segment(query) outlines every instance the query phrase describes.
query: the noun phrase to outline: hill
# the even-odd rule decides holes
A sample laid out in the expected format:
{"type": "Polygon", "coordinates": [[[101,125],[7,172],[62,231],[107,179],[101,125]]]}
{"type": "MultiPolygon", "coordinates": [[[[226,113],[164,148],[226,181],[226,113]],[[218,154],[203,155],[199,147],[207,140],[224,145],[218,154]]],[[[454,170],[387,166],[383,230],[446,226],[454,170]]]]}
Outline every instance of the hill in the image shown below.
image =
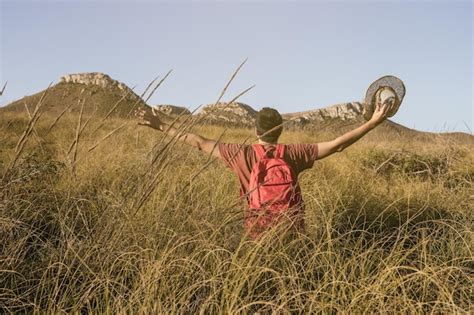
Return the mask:
{"type": "MultiPolygon", "coordinates": [[[[79,112],[83,101],[85,114],[103,116],[110,114],[114,117],[127,118],[135,106],[146,103],[134,91],[124,84],[103,73],[89,73],[71,74],[63,76],[58,83],[50,87],[44,100],[43,111],[55,115],[64,111],[79,112]]],[[[320,134],[340,134],[353,128],[364,122],[363,115],[363,104],[359,102],[348,102],[317,109],[300,112],[282,114],[286,130],[304,130],[320,134]]],[[[248,104],[238,102],[230,103],[221,102],[204,106],[201,111],[194,115],[196,120],[200,123],[235,128],[253,128],[257,111],[248,104]]],[[[387,119],[379,128],[369,134],[368,139],[398,140],[402,139],[422,141],[428,141],[438,138],[474,146],[474,136],[462,132],[450,133],[430,133],[411,129],[387,119]]],[[[13,102],[0,109],[0,112],[24,112],[26,105],[32,111],[45,91],[34,94],[13,102]]],[[[154,106],[167,116],[188,115],[192,113],[185,107],[167,104],[154,106]]]]}
{"type": "MultiPolygon", "coordinates": [[[[82,105],[80,103],[84,102],[84,114],[90,114],[94,113],[100,116],[107,115],[113,108],[113,115],[119,117],[127,117],[132,107],[136,104],[144,104],[143,100],[137,95],[126,85],[111,78],[108,75],[100,73],[82,73],[80,74],[72,74],[63,76],[58,83],[50,87],[44,99],[43,107],[43,111],[48,113],[55,114],[59,113],[66,109],[71,112],[79,112],[82,105]]],[[[2,108],[0,108],[0,112],[25,112],[25,104],[32,112],[45,91],[40,92],[13,102],[2,108]]]]}

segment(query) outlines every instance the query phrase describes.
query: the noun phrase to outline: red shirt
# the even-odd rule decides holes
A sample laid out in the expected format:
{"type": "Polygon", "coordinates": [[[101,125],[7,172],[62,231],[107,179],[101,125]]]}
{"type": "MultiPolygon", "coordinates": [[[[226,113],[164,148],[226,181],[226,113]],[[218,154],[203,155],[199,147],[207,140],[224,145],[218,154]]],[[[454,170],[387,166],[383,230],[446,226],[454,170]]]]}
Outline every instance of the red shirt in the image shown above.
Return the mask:
{"type": "MultiPolygon", "coordinates": [[[[249,189],[251,172],[254,165],[257,161],[257,157],[255,152],[251,145],[232,144],[220,143],[219,148],[220,154],[222,159],[226,164],[238,177],[241,188],[241,196],[247,196],[249,189]]],[[[312,167],[318,156],[318,144],[290,144],[285,146],[283,158],[290,167],[296,177],[303,171],[312,167]]],[[[278,223],[282,217],[273,218],[271,214],[256,214],[254,211],[247,208],[245,216],[245,227],[249,236],[253,239],[258,239],[265,230],[278,223]]],[[[303,220],[304,205],[301,199],[297,208],[293,208],[297,211],[290,214],[291,220],[290,225],[300,231],[304,231],[304,218],[303,220]]],[[[275,146],[268,145],[264,149],[270,157],[273,150],[275,150],[275,146]]]]}

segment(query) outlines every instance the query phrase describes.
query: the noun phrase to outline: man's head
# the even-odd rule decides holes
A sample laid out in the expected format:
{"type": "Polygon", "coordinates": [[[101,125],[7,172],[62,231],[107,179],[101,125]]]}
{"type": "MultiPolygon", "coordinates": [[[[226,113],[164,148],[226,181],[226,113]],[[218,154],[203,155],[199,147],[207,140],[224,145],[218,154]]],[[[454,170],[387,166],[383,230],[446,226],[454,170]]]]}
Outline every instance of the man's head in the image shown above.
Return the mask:
{"type": "Polygon", "coordinates": [[[270,143],[276,143],[283,130],[282,124],[283,120],[281,116],[278,111],[272,108],[265,107],[260,110],[257,114],[256,119],[256,131],[257,135],[262,141],[270,143]]]}

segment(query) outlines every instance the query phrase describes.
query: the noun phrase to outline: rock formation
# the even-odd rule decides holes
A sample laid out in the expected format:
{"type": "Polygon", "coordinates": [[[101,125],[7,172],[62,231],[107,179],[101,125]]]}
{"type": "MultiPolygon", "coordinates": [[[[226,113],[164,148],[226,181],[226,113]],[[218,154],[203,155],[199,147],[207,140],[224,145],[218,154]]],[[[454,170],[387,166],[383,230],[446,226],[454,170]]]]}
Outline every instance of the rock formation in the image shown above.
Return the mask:
{"type": "Polygon", "coordinates": [[[349,103],[345,103],[333,105],[325,108],[318,109],[301,112],[292,113],[284,114],[282,115],[285,120],[292,120],[296,123],[306,124],[315,121],[323,122],[330,119],[349,120],[355,119],[359,117],[363,114],[363,104],[358,102],[353,102],[349,103]]]}
{"type": "Polygon", "coordinates": [[[222,103],[208,105],[204,107],[198,115],[198,116],[203,118],[207,122],[222,125],[242,126],[245,127],[253,126],[257,112],[250,106],[246,104],[237,102],[232,103],[228,104],[229,103],[220,102],[222,103]]]}
{"type": "Polygon", "coordinates": [[[85,73],[72,74],[64,75],[60,80],[61,83],[72,83],[98,86],[105,89],[117,89],[125,92],[126,93],[130,93],[130,95],[135,95],[131,89],[125,84],[113,79],[108,75],[103,73],[95,72],[85,73]]]}
{"type": "MultiPolygon", "coordinates": [[[[333,119],[337,119],[342,121],[358,119],[362,116],[364,107],[362,103],[355,102],[343,103],[330,106],[325,108],[293,113],[282,114],[285,121],[291,120],[290,126],[302,126],[314,122],[324,122],[333,119]]],[[[212,104],[204,107],[198,116],[203,117],[206,122],[224,125],[228,124],[235,126],[252,127],[257,113],[252,107],[246,104],[236,102],[231,104],[224,103],[220,103],[216,105],[212,104]]]]}
{"type": "MultiPolygon", "coordinates": [[[[284,120],[291,120],[290,125],[296,126],[300,126],[315,122],[324,122],[333,119],[337,119],[343,121],[356,119],[362,117],[364,107],[362,103],[356,102],[333,105],[325,108],[293,113],[282,114],[284,120]]],[[[209,105],[204,107],[198,115],[204,118],[207,122],[219,124],[228,124],[248,127],[252,127],[257,113],[253,108],[246,104],[236,102],[231,104],[223,103],[209,105]]]]}

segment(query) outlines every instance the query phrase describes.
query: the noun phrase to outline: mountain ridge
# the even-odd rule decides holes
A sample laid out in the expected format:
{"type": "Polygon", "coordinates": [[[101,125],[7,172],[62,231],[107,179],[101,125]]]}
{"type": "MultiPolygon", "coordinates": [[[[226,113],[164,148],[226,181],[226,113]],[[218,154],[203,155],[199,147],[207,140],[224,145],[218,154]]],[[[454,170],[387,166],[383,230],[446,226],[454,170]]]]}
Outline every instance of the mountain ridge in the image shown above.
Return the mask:
{"type": "MultiPolygon", "coordinates": [[[[105,74],[97,72],[63,75],[58,83],[50,87],[44,101],[43,111],[55,114],[61,112],[69,107],[69,112],[80,112],[79,102],[84,100],[84,114],[96,114],[100,116],[112,114],[116,117],[128,118],[135,105],[146,105],[145,101],[126,85],[105,74]]],[[[363,122],[363,114],[364,104],[360,102],[346,102],[320,108],[298,112],[282,114],[285,124],[285,128],[291,129],[296,128],[328,128],[340,132],[347,130],[363,122]]],[[[253,128],[257,112],[252,106],[239,102],[231,103],[221,102],[216,104],[207,104],[197,113],[193,115],[200,123],[219,125],[229,127],[236,127],[253,128]]],[[[422,134],[426,135],[430,134],[449,135],[469,139],[474,139],[472,135],[463,132],[449,133],[432,133],[415,130],[389,120],[382,125],[391,130],[410,136],[422,134]]],[[[19,111],[24,112],[26,105],[31,113],[44,91],[37,93],[12,102],[5,106],[0,108],[0,112],[19,111]]],[[[183,106],[178,106],[170,104],[156,104],[155,108],[168,116],[191,115],[189,109],[183,106]]]]}

